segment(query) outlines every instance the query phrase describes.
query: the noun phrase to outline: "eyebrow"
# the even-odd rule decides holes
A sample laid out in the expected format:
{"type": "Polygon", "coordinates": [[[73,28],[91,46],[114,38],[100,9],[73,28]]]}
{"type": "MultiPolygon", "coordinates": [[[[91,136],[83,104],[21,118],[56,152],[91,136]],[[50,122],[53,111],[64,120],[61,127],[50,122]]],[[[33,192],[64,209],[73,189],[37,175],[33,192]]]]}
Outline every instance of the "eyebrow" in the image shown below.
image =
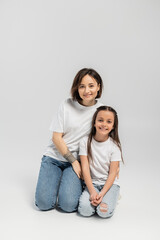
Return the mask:
{"type": "MultiPolygon", "coordinates": [[[[107,119],[107,121],[113,121],[113,119],[107,119]]],[[[98,117],[98,119],[105,119],[102,117],[98,117]]]]}
{"type": "MultiPolygon", "coordinates": [[[[93,84],[94,86],[94,83],[90,83],[87,85],[89,85],[93,84]]],[[[84,84],[80,83],[80,85],[86,85],[84,84]]]]}

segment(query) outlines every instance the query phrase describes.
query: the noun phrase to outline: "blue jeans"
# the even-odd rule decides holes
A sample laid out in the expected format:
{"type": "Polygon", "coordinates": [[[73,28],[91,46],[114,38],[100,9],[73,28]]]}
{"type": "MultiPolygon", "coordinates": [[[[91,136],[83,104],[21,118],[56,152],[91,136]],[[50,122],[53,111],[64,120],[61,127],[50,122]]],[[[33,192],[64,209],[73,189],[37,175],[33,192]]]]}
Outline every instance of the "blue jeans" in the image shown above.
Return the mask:
{"type": "Polygon", "coordinates": [[[35,198],[35,203],[37,207],[41,210],[49,210],[55,208],[57,201],[58,203],[58,207],[62,210],[66,212],[72,212],[77,211],[79,198],[82,192],[82,186],[81,179],[78,178],[71,165],[69,162],[65,162],[59,161],[47,156],[43,156],[37,184],[35,198]]]}
{"type": "MultiPolygon", "coordinates": [[[[86,187],[81,196],[79,202],[78,213],[79,211],[80,215],[87,217],[92,216],[96,211],[98,215],[103,218],[108,218],[112,216],[114,212],[117,202],[119,194],[120,188],[118,185],[114,184],[113,184],[106,194],[104,196],[101,203],[96,207],[91,204],[90,201],[90,194],[87,188],[88,187],[86,187]]],[[[104,185],[95,185],[94,183],[95,190],[98,192],[100,192],[104,185]]]]}

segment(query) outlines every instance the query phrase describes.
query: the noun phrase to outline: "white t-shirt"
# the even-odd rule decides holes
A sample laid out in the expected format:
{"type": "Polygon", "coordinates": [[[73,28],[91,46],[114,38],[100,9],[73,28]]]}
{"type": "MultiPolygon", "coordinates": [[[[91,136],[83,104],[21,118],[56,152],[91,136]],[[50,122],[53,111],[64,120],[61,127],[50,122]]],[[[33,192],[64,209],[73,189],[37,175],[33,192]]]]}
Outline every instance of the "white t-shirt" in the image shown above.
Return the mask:
{"type": "MultiPolygon", "coordinates": [[[[88,134],[89,134],[91,127],[91,123],[93,115],[97,108],[102,105],[98,100],[95,105],[86,107],[80,104],[76,101],[74,101],[70,98],[66,100],[60,105],[60,106],[57,113],[52,121],[50,128],[51,131],[54,132],[64,133],[63,138],[68,148],[72,153],[77,160],[78,160],[79,143],[82,138],[88,134]]],[[[44,153],[44,155],[49,156],[55,159],[62,161],[67,161],[58,151],[53,143],[52,139],[51,138],[49,144],[47,147],[44,153]]]]}
{"type": "MultiPolygon", "coordinates": [[[[90,171],[93,184],[94,183],[98,185],[104,185],[108,177],[110,164],[113,161],[122,161],[121,157],[121,153],[119,148],[118,147],[113,141],[111,137],[109,137],[106,141],[102,142],[97,142],[93,137],[92,140],[91,144],[92,158],[94,159],[89,159],[90,171]]],[[[80,144],[79,155],[83,155],[87,156],[87,146],[88,136],[85,136],[80,142],[80,144]]],[[[120,185],[119,183],[119,179],[116,178],[114,182],[114,184],[120,185]]]]}

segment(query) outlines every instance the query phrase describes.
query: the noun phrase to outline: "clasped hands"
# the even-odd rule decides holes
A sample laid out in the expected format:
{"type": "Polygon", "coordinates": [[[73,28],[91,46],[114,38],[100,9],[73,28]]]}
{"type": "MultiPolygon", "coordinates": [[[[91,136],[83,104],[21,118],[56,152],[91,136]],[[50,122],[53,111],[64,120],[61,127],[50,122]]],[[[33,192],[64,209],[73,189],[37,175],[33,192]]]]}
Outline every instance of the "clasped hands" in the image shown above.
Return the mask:
{"type": "Polygon", "coordinates": [[[101,203],[103,196],[102,192],[97,193],[96,190],[90,194],[90,201],[93,206],[97,206],[101,203]]]}

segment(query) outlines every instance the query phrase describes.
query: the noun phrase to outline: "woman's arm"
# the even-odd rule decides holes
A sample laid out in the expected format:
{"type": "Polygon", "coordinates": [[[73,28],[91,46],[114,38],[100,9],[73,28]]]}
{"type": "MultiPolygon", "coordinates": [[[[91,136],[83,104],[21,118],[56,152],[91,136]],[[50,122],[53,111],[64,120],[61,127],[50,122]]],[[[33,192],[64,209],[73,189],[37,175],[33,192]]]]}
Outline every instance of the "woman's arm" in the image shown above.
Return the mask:
{"type": "Polygon", "coordinates": [[[55,145],[57,149],[61,154],[63,156],[67,153],[68,149],[65,142],[64,143],[63,137],[63,133],[55,132],[53,132],[52,139],[52,140],[55,145]]]}
{"type": "Polygon", "coordinates": [[[101,203],[99,202],[101,202],[103,197],[113,184],[117,174],[117,171],[119,167],[119,161],[113,161],[112,163],[111,161],[110,167],[109,174],[105,184],[98,196],[97,199],[96,201],[95,199],[95,202],[97,205],[101,203]]]}
{"type": "MultiPolygon", "coordinates": [[[[60,153],[63,156],[67,154],[68,153],[68,149],[66,144],[63,139],[63,133],[55,132],[53,132],[52,139],[52,140],[55,145],[57,149],[60,153]]],[[[79,162],[77,161],[79,160],[75,160],[72,164],[71,162],[73,168],[75,172],[80,179],[81,176],[81,167],[79,162]]]]}
{"type": "Polygon", "coordinates": [[[83,155],[84,156],[80,156],[81,163],[82,169],[82,171],[83,177],[87,187],[90,194],[90,199],[92,202],[95,198],[96,200],[96,198],[98,194],[95,189],[93,185],[90,173],[90,171],[88,157],[83,155]]]}

